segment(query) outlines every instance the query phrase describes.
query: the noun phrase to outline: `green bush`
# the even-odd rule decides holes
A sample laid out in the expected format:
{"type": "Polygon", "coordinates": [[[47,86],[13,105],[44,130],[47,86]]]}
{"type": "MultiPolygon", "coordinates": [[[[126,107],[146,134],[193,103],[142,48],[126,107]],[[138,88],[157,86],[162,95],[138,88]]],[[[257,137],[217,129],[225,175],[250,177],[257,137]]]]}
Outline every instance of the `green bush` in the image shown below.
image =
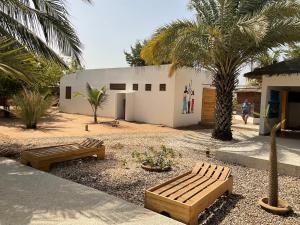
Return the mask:
{"type": "Polygon", "coordinates": [[[135,151],[132,153],[132,157],[139,163],[141,163],[144,165],[149,166],[153,168],[157,168],[162,169],[171,168],[175,163],[176,157],[181,157],[181,154],[176,154],[174,150],[171,148],[167,148],[166,146],[162,145],[159,150],[155,150],[154,147],[149,147],[148,151],[146,151],[142,153],[135,151]]]}
{"type": "Polygon", "coordinates": [[[23,121],[27,129],[35,129],[37,128],[37,124],[41,118],[41,117],[45,115],[48,109],[50,108],[54,101],[53,97],[47,95],[47,94],[43,95],[36,91],[33,91],[24,89],[20,94],[16,95],[15,95],[13,99],[15,104],[14,113],[18,117],[23,121]]]}

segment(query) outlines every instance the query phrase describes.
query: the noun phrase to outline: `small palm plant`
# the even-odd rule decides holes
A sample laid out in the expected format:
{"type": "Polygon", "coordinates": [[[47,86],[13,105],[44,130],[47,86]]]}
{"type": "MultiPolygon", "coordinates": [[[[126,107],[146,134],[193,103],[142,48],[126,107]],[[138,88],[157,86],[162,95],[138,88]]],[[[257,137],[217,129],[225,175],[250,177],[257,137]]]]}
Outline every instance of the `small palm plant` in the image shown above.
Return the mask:
{"type": "Polygon", "coordinates": [[[93,111],[94,121],[94,123],[98,123],[97,116],[97,112],[98,108],[102,108],[101,107],[106,100],[107,99],[106,88],[104,85],[99,91],[98,89],[93,87],[88,83],[87,82],[86,88],[87,92],[87,94],[86,96],[79,92],[75,93],[75,96],[82,96],[86,98],[90,104],[93,111]]]}
{"type": "Polygon", "coordinates": [[[47,111],[51,106],[54,102],[53,98],[47,94],[40,94],[39,92],[25,89],[19,94],[14,96],[13,101],[14,99],[15,107],[13,111],[16,116],[20,118],[24,123],[27,129],[36,129],[37,125],[41,118],[45,115],[47,111]]]}

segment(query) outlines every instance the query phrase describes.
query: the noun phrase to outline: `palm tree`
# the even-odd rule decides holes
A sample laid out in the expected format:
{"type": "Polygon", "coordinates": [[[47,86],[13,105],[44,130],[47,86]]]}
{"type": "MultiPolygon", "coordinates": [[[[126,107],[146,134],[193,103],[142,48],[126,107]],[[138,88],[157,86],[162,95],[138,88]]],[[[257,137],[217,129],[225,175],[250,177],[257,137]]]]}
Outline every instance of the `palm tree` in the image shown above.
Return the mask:
{"type": "Polygon", "coordinates": [[[243,64],[247,63],[258,54],[267,50],[281,46],[284,44],[293,43],[300,40],[300,2],[293,0],[245,0],[241,1],[237,0],[191,0],[189,5],[196,13],[196,19],[192,21],[186,20],[178,20],[173,22],[158,29],[151,39],[143,49],[141,54],[146,63],[159,64],[165,61],[172,61],[172,66],[169,74],[173,74],[176,69],[182,67],[206,68],[212,72],[217,93],[216,112],[216,122],[212,137],[223,140],[231,140],[232,136],[231,125],[232,125],[233,91],[236,85],[239,72],[243,64]]]}
{"type": "Polygon", "coordinates": [[[86,96],[79,92],[75,93],[75,96],[82,96],[86,98],[90,104],[92,108],[94,119],[94,123],[98,123],[97,116],[97,111],[99,107],[101,107],[106,100],[107,99],[106,88],[104,85],[99,91],[98,89],[93,87],[92,87],[88,82],[86,86],[87,94],[86,96]]]}
{"type": "Polygon", "coordinates": [[[0,76],[8,76],[8,77],[21,80],[27,83],[33,83],[34,79],[39,73],[39,63],[36,57],[32,53],[28,52],[25,48],[20,46],[15,40],[9,39],[5,37],[0,37],[0,76]]]}
{"type": "MultiPolygon", "coordinates": [[[[51,59],[63,65],[65,64],[55,51],[50,48],[56,48],[60,53],[74,58],[79,61],[81,53],[81,43],[76,33],[69,20],[69,15],[66,9],[64,0],[57,0],[53,1],[45,0],[0,0],[0,36],[5,36],[17,40],[21,45],[26,47],[28,50],[33,52],[48,59],[51,59]]],[[[90,2],[90,0],[86,0],[85,1],[90,2]]]]}

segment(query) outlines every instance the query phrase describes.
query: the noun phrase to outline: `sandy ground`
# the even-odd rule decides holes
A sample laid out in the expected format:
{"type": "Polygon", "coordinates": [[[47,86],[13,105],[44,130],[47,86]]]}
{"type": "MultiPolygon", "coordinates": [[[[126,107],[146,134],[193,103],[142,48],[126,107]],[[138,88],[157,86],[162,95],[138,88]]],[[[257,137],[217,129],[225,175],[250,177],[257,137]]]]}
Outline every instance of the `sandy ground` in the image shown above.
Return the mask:
{"type": "Polygon", "coordinates": [[[167,127],[163,127],[159,125],[155,125],[139,123],[131,123],[124,121],[120,121],[120,125],[118,128],[112,127],[110,123],[114,120],[110,118],[98,118],[99,124],[93,124],[93,117],[91,116],[72,114],[61,113],[56,110],[52,110],[52,112],[46,117],[42,119],[38,125],[38,129],[34,130],[24,129],[24,126],[19,119],[16,118],[12,119],[0,118],[0,135],[5,135],[15,139],[42,138],[63,137],[90,136],[110,134],[119,133],[139,133],[172,132],[176,132],[176,130],[167,127]],[[85,131],[85,126],[87,123],[89,127],[89,132],[85,131]]]}

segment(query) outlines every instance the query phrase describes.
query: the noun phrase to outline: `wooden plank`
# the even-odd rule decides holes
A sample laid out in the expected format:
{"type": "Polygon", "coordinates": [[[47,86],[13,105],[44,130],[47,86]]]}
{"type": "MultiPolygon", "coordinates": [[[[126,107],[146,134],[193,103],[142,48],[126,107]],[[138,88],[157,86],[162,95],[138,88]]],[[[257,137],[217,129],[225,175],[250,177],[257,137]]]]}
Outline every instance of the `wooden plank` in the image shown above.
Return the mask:
{"type": "Polygon", "coordinates": [[[181,189],[169,196],[167,197],[174,200],[178,199],[181,196],[185,194],[193,189],[198,186],[207,181],[208,181],[209,178],[205,177],[202,177],[202,178],[193,183],[192,183],[185,187],[181,189]]]}
{"type": "Polygon", "coordinates": [[[193,167],[192,173],[194,174],[198,174],[199,170],[201,169],[204,164],[203,162],[199,162],[199,164],[198,162],[194,168],[193,167]]]}
{"type": "Polygon", "coordinates": [[[197,176],[193,177],[192,178],[185,181],[177,185],[176,185],[169,189],[159,194],[162,196],[166,197],[172,194],[181,189],[183,189],[190,185],[191,184],[201,179],[202,177],[203,179],[203,176],[195,175],[197,176]]]}
{"type": "Polygon", "coordinates": [[[208,179],[208,180],[195,188],[178,198],[178,199],[176,200],[184,203],[188,200],[194,196],[198,194],[209,186],[218,181],[219,180],[208,179]]]}
{"type": "Polygon", "coordinates": [[[172,182],[163,186],[160,188],[154,191],[153,192],[157,194],[159,194],[167,190],[172,188],[177,185],[196,176],[196,174],[190,174],[186,176],[179,179],[175,180],[172,182]]]}
{"type": "Polygon", "coordinates": [[[199,170],[199,174],[204,176],[208,169],[209,169],[210,165],[211,164],[205,163],[204,164],[200,171],[199,170]]]}
{"type": "Polygon", "coordinates": [[[220,175],[219,180],[223,180],[224,181],[227,177],[228,179],[229,174],[230,176],[231,171],[228,167],[224,167],[224,171],[223,169],[221,176],[220,175]]]}
{"type": "MultiPolygon", "coordinates": [[[[198,194],[186,201],[186,204],[190,204],[191,205],[195,204],[199,202],[203,202],[203,198],[207,196],[209,196],[209,206],[212,203],[223,194],[225,193],[227,189],[227,185],[225,181],[216,181],[214,184],[209,186],[202,191],[198,194]]],[[[206,200],[207,202],[208,200],[208,199],[206,200]]]]}
{"type": "Polygon", "coordinates": [[[171,183],[181,178],[191,174],[191,172],[187,172],[187,173],[181,175],[171,179],[172,180],[169,180],[163,183],[152,187],[147,190],[147,191],[151,192],[149,191],[154,191],[162,187],[166,186],[166,185],[171,183]]]}
{"type": "Polygon", "coordinates": [[[221,175],[224,168],[225,167],[219,166],[218,166],[215,172],[212,177],[214,179],[218,179],[220,175],[221,175]]]}
{"type": "Polygon", "coordinates": [[[214,172],[217,166],[215,165],[211,165],[206,174],[204,175],[209,178],[211,177],[211,176],[214,172]]]}

